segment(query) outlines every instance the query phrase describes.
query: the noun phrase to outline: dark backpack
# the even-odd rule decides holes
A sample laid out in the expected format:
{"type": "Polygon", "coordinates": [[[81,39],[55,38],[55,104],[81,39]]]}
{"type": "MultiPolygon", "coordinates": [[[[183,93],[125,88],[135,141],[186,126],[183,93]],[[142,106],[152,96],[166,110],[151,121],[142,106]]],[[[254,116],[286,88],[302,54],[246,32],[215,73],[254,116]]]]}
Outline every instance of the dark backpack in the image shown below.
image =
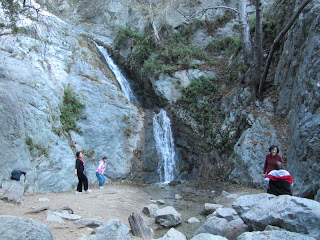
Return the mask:
{"type": "Polygon", "coordinates": [[[20,181],[20,177],[22,174],[26,175],[26,172],[19,170],[13,170],[11,173],[11,179],[13,180],[20,181]]]}

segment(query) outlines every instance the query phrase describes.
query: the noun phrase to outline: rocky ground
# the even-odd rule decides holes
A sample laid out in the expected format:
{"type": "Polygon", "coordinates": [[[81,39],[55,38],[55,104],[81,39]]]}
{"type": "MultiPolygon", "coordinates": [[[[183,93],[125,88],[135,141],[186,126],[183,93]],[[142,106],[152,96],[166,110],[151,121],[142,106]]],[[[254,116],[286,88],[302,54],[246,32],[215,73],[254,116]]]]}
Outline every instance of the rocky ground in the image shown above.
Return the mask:
{"type": "Polygon", "coordinates": [[[91,186],[92,192],[87,194],[76,195],[74,191],[70,192],[65,192],[42,194],[36,194],[23,197],[23,204],[19,205],[0,201],[0,215],[11,215],[31,219],[46,224],[52,232],[55,240],[65,240],[76,239],[84,235],[89,235],[92,230],[91,228],[78,228],[71,220],[64,223],[51,222],[46,220],[47,216],[46,211],[42,211],[38,213],[27,213],[28,211],[47,207],[52,210],[56,210],[65,207],[71,208],[75,214],[80,215],[82,219],[89,219],[93,218],[105,222],[112,218],[118,219],[130,228],[128,221],[128,217],[133,211],[141,214],[148,225],[153,228],[155,234],[154,238],[161,238],[168,230],[155,223],[153,218],[148,217],[142,213],[143,207],[151,203],[151,200],[157,200],[162,199],[165,203],[158,207],[173,206],[182,216],[182,223],[175,228],[184,234],[189,240],[193,234],[205,221],[205,216],[201,212],[205,203],[215,203],[222,204],[226,207],[231,207],[235,196],[240,195],[259,193],[263,190],[242,187],[230,184],[202,182],[190,182],[173,186],[143,185],[116,183],[105,185],[105,189],[100,190],[95,186],[91,186]],[[197,217],[201,222],[190,224],[186,222],[191,217],[197,217]]]}

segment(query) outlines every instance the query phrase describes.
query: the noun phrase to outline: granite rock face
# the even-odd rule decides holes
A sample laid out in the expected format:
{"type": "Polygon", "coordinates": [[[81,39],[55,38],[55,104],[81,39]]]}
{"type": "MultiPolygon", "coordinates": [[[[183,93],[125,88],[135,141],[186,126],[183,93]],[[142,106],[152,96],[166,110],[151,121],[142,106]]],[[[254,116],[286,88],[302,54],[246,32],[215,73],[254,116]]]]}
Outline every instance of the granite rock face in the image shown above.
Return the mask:
{"type": "MultiPolygon", "coordinates": [[[[101,59],[99,54],[92,42],[73,29],[68,23],[40,8],[39,14],[41,18],[30,20],[38,14],[32,11],[26,15],[19,15],[20,21],[16,21],[17,27],[24,30],[23,34],[12,34],[10,28],[4,29],[8,33],[0,36],[0,57],[2,63],[0,67],[0,98],[1,102],[0,113],[0,135],[2,157],[0,163],[2,167],[0,171],[0,181],[8,181],[12,170],[17,169],[27,172],[26,177],[29,184],[28,192],[42,191],[40,192],[63,191],[74,189],[78,179],[73,174],[75,163],[75,151],[85,151],[84,160],[86,164],[87,175],[90,183],[97,183],[95,172],[98,162],[105,154],[109,159],[106,174],[111,180],[119,180],[127,178],[130,174],[133,151],[138,147],[140,139],[140,130],[143,126],[143,112],[135,105],[129,102],[121,91],[111,72],[101,59]],[[63,132],[60,120],[60,107],[63,103],[64,90],[70,88],[79,100],[85,105],[83,118],[79,120],[77,124],[81,132],[63,132]]],[[[10,20],[1,10],[0,15],[3,22],[9,26],[10,20]]]]}
{"type": "MultiPolygon", "coordinates": [[[[274,80],[279,90],[279,101],[276,107],[278,113],[287,118],[290,122],[290,132],[289,147],[287,152],[288,158],[288,169],[295,179],[296,186],[293,192],[299,196],[313,198],[320,201],[320,186],[319,182],[320,174],[320,165],[319,161],[320,155],[320,104],[320,63],[319,51],[320,43],[319,39],[320,35],[319,27],[320,18],[319,16],[320,10],[318,6],[319,1],[309,4],[288,34],[277,69],[274,80]]],[[[299,1],[293,1],[297,6],[299,1]]]]}

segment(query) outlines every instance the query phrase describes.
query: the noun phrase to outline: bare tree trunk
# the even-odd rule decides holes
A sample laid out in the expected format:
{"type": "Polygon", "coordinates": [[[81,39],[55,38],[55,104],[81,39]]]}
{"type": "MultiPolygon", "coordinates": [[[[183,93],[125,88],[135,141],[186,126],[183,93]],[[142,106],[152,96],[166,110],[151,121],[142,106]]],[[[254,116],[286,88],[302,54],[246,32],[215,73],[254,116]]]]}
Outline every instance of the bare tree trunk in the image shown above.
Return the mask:
{"type": "Polygon", "coordinates": [[[306,0],[299,8],[296,13],[292,16],[287,24],[284,28],[278,35],[275,40],[274,40],[269,52],[268,56],[261,80],[259,86],[259,96],[263,95],[262,94],[262,90],[265,83],[268,72],[270,67],[273,54],[282,37],[286,34],[295,21],[299,15],[301,13],[308,3],[309,3],[313,0],[306,0]]]}
{"type": "Polygon", "coordinates": [[[244,58],[244,62],[247,68],[247,70],[245,74],[245,84],[250,86],[250,88],[252,101],[253,105],[256,99],[255,75],[254,62],[254,56],[252,46],[252,40],[250,34],[250,26],[248,22],[247,15],[247,0],[240,0],[239,3],[239,19],[240,29],[244,58]]]}
{"type": "MultiPolygon", "coordinates": [[[[262,15],[262,7],[261,0],[257,0],[255,1],[256,9],[256,17],[255,36],[255,46],[254,50],[255,62],[255,77],[254,81],[255,93],[258,93],[258,89],[260,81],[261,81],[262,67],[262,50],[263,34],[262,15]]],[[[260,100],[261,99],[259,94],[258,96],[260,100]]]]}
{"type": "Polygon", "coordinates": [[[240,29],[242,37],[242,46],[244,54],[244,59],[245,65],[249,68],[253,67],[252,66],[252,61],[253,57],[252,44],[250,34],[250,28],[247,17],[247,0],[240,0],[239,3],[239,17],[240,29]]]}
{"type": "Polygon", "coordinates": [[[149,3],[150,11],[150,19],[154,34],[157,45],[158,44],[160,43],[160,39],[157,28],[156,27],[154,17],[154,12],[152,4],[152,0],[150,0],[150,5],[149,3]]]}

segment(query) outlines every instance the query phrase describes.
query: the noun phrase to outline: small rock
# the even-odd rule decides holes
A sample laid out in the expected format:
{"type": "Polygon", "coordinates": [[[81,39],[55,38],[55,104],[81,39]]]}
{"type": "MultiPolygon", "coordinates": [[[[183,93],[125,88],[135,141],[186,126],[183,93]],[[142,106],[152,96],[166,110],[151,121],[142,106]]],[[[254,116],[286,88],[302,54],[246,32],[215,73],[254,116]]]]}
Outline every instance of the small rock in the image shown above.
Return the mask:
{"type": "Polygon", "coordinates": [[[160,199],[156,201],[158,202],[156,203],[163,205],[165,204],[165,201],[161,199],[160,199]]]}
{"type": "Polygon", "coordinates": [[[174,196],[175,200],[179,200],[182,199],[182,196],[178,194],[175,194],[175,198],[174,196]]]}
{"type": "Polygon", "coordinates": [[[200,220],[194,217],[192,217],[188,219],[187,222],[190,223],[200,223],[200,220]]]}
{"type": "Polygon", "coordinates": [[[48,198],[39,198],[39,202],[41,202],[50,201],[48,198]]]}

